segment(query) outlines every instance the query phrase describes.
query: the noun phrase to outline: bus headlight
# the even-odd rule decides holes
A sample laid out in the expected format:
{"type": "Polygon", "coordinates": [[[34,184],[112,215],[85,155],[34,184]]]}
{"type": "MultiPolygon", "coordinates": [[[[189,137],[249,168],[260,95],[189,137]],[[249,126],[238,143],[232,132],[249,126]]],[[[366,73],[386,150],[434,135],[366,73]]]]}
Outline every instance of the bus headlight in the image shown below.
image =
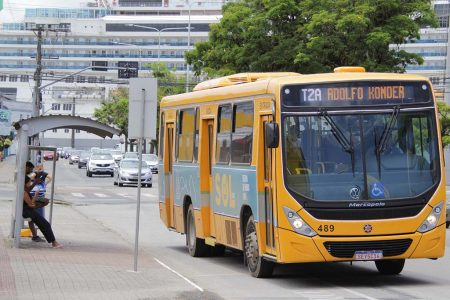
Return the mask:
{"type": "Polygon", "coordinates": [[[437,226],[438,222],[439,219],[442,212],[443,206],[443,202],[439,202],[435,207],[434,206],[431,212],[426,219],[421,225],[418,229],[417,231],[423,233],[427,232],[433,229],[437,226]]]}
{"type": "Polygon", "coordinates": [[[283,207],[284,212],[288,220],[294,231],[302,235],[310,237],[317,235],[317,233],[303,220],[301,218],[295,211],[287,207],[283,207]]]}

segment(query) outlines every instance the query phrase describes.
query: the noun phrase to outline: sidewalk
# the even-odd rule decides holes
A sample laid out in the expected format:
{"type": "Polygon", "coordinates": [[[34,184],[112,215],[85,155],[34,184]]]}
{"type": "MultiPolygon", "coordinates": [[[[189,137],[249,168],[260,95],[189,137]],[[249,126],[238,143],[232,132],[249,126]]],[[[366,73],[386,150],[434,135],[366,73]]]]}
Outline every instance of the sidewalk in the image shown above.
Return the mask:
{"type": "MultiPolygon", "coordinates": [[[[138,273],[132,272],[133,264],[134,245],[125,240],[117,233],[107,228],[97,221],[88,218],[71,206],[59,204],[55,205],[53,215],[53,227],[56,238],[64,247],[60,249],[52,249],[50,244],[42,242],[38,243],[32,242],[30,238],[21,238],[21,248],[12,248],[13,241],[9,238],[12,201],[0,200],[0,299],[159,299],[205,299],[205,295],[156,262],[150,254],[140,248],[138,264],[138,273]]],[[[14,172],[15,156],[0,163],[0,183],[9,180],[3,173],[14,172]]]]}
{"type": "Polygon", "coordinates": [[[3,160],[0,164],[0,185],[9,184],[13,184],[14,182],[14,176],[16,160],[16,156],[14,154],[13,156],[9,156],[3,160]]]}

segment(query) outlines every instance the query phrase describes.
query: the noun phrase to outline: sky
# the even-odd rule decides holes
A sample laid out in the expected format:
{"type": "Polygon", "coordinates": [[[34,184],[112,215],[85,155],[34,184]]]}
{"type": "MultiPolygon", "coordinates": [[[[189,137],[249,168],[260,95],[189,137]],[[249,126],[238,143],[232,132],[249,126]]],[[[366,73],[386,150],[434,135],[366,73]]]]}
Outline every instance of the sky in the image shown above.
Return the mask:
{"type": "Polygon", "coordinates": [[[24,12],[24,8],[38,8],[42,7],[49,8],[78,8],[83,6],[90,1],[84,0],[85,1],[75,0],[4,0],[4,7],[2,11],[0,11],[0,23],[15,22],[20,22],[23,20],[24,12]]]}

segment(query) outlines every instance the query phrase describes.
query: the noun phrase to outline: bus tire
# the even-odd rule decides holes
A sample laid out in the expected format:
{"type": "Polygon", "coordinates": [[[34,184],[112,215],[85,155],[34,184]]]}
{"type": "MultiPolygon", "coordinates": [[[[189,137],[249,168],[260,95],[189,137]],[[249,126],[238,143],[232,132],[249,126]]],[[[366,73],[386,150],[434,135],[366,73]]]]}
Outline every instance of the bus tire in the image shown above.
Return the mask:
{"type": "Polygon", "coordinates": [[[384,275],[396,275],[400,274],[404,267],[405,261],[405,259],[398,259],[396,260],[381,260],[375,261],[375,264],[379,272],[384,275]]]}
{"type": "Polygon", "coordinates": [[[186,223],[187,221],[186,242],[189,253],[192,257],[202,257],[207,255],[209,251],[209,247],[205,244],[205,240],[196,237],[196,230],[195,223],[194,210],[191,203],[188,209],[186,223]]]}
{"type": "Polygon", "coordinates": [[[450,226],[450,222],[446,222],[446,228],[449,228],[450,226]]]}
{"type": "Polygon", "coordinates": [[[257,236],[256,227],[253,216],[250,216],[247,222],[245,229],[245,235],[244,254],[248,269],[252,276],[258,278],[264,278],[271,277],[274,269],[274,263],[266,260],[259,255],[259,246],[257,236]]]}

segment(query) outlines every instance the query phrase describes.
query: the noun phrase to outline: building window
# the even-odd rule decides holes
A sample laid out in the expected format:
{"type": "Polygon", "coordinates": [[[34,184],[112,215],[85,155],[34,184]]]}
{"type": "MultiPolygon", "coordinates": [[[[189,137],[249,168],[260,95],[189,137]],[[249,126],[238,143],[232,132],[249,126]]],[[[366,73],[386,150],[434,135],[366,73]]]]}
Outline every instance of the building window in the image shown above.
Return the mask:
{"type": "Polygon", "coordinates": [[[84,83],[85,81],[85,76],[77,76],[77,83],[84,83]]]}
{"type": "Polygon", "coordinates": [[[69,133],[69,129],[65,128],[64,131],[64,133],[69,133]]]}
{"type": "Polygon", "coordinates": [[[18,76],[16,75],[10,75],[9,77],[9,81],[12,82],[17,82],[18,80],[18,76]]]}
{"type": "Polygon", "coordinates": [[[57,129],[53,129],[52,131],[53,133],[57,133],[58,130],[57,129]]]}
{"type": "Polygon", "coordinates": [[[5,82],[7,78],[7,76],[5,75],[0,75],[0,82],[5,82]]]}
{"type": "Polygon", "coordinates": [[[76,129],[75,131],[76,133],[80,133],[80,129],[76,129]]]}
{"type": "Polygon", "coordinates": [[[21,75],[20,77],[20,81],[23,82],[28,82],[29,80],[29,75],[21,75]]]}
{"type": "Polygon", "coordinates": [[[97,81],[97,77],[93,76],[89,76],[88,79],[88,83],[96,83],[97,81]]]}
{"type": "Polygon", "coordinates": [[[55,111],[58,110],[60,110],[60,104],[58,103],[52,103],[52,105],[51,109],[55,111]]]}
{"type": "Polygon", "coordinates": [[[68,111],[72,110],[72,104],[63,104],[63,109],[64,111],[68,111]]]}
{"type": "Polygon", "coordinates": [[[65,79],[65,82],[68,83],[73,83],[74,81],[74,77],[69,77],[65,79]]]}

